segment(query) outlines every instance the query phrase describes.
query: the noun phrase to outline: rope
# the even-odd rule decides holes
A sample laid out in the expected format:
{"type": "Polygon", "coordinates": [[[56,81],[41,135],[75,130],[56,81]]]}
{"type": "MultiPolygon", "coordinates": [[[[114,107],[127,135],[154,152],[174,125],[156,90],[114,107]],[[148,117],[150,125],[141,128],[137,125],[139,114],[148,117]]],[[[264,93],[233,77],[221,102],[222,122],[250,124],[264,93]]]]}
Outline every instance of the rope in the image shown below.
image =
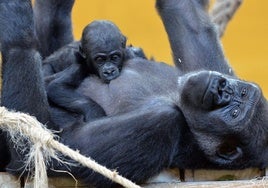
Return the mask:
{"type": "Polygon", "coordinates": [[[24,142],[20,142],[22,138],[25,142],[25,139],[30,141],[33,145],[29,154],[29,159],[27,163],[27,166],[34,161],[35,174],[34,175],[34,187],[36,188],[42,186],[41,188],[48,187],[46,169],[45,163],[51,157],[59,160],[56,154],[56,151],[59,151],[63,154],[69,157],[87,167],[101,174],[115,182],[125,187],[134,188],[141,188],[129,180],[119,175],[116,171],[112,171],[103,166],[102,166],[90,158],[86,157],[82,155],[77,151],[75,151],[66,146],[54,139],[54,135],[39,122],[36,119],[36,118],[26,114],[18,112],[9,112],[5,107],[0,107],[0,127],[4,130],[9,132],[13,141],[15,141],[15,146],[20,143],[26,144],[24,142]]]}
{"type": "Polygon", "coordinates": [[[216,24],[219,36],[220,37],[222,37],[224,33],[228,23],[232,18],[237,10],[240,6],[243,0],[216,0],[210,12],[211,20],[216,24]]]}

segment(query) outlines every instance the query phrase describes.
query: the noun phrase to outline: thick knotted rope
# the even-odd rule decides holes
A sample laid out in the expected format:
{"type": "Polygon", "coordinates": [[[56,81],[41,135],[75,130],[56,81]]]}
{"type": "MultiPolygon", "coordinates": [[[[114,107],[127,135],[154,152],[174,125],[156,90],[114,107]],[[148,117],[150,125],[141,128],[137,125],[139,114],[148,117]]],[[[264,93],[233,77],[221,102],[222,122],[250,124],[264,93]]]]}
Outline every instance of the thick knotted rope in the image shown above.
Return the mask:
{"type": "Polygon", "coordinates": [[[48,184],[46,170],[46,163],[52,158],[54,158],[60,161],[60,160],[57,156],[58,151],[85,166],[101,174],[115,182],[120,184],[125,187],[134,188],[138,188],[140,187],[129,180],[119,175],[116,171],[112,171],[103,166],[99,165],[98,163],[91,159],[82,155],[77,151],[75,151],[66,146],[54,139],[55,137],[52,132],[45,128],[36,118],[26,114],[18,112],[12,112],[3,107],[0,107],[0,128],[6,131],[10,134],[15,146],[20,147],[24,147],[17,144],[21,143],[25,144],[25,140],[31,144],[31,148],[28,157],[28,161],[26,161],[26,166],[30,166],[34,162],[35,175],[34,173],[34,187],[36,188],[42,186],[42,188],[48,187],[48,184]],[[24,143],[19,141],[24,140],[24,143]]]}

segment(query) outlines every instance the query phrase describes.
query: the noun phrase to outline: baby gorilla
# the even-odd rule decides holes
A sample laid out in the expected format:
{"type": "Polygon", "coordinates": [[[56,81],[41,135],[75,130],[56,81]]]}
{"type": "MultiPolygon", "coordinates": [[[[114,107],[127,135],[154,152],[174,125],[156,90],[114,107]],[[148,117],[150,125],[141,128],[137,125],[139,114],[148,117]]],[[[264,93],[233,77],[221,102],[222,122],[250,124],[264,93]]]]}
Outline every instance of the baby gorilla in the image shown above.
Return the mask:
{"type": "MultiPolygon", "coordinates": [[[[147,59],[146,58],[142,49],[131,46],[126,47],[126,38],[115,24],[106,20],[99,20],[91,23],[84,28],[80,42],[72,43],[72,45],[81,46],[78,48],[74,48],[73,53],[66,54],[66,56],[75,55],[74,62],[66,62],[66,64],[70,63],[70,66],[62,71],[52,75],[52,79],[50,78],[48,82],[47,91],[48,98],[51,105],[59,109],[67,110],[73,112],[74,116],[81,115],[83,116],[86,122],[105,115],[105,113],[100,106],[91,99],[81,95],[76,90],[86,77],[97,75],[104,84],[109,84],[111,80],[115,79],[120,75],[124,62],[130,59],[138,57],[147,59]],[[77,57],[79,53],[80,58],[77,57]]],[[[53,61],[54,56],[59,57],[57,56],[62,55],[60,51],[53,54],[52,58],[48,57],[45,63],[51,67],[59,66],[59,64],[65,63],[64,60],[60,62],[56,61],[53,61]],[[49,63],[50,58],[52,61],[49,63]]],[[[65,67],[68,65],[60,65],[60,67],[65,67]]],[[[66,50],[67,53],[71,51],[66,50]]]]}
{"type": "Polygon", "coordinates": [[[109,21],[102,20],[100,21],[95,21],[90,24],[84,28],[81,41],[81,50],[86,60],[86,64],[89,70],[93,73],[99,76],[105,83],[109,83],[112,80],[119,76],[123,65],[124,59],[124,51],[126,47],[126,36],[122,35],[120,31],[116,25],[109,21]]]}
{"type": "Polygon", "coordinates": [[[85,27],[83,31],[82,37],[80,41],[75,41],[69,44],[64,46],[49,56],[44,58],[42,64],[43,70],[43,74],[47,83],[50,83],[53,79],[60,77],[54,73],[58,73],[64,70],[74,63],[81,64],[83,68],[87,70],[87,74],[97,75],[105,83],[109,83],[113,79],[119,76],[123,65],[126,60],[139,57],[140,58],[147,59],[142,49],[138,47],[134,47],[130,45],[126,47],[126,37],[122,34],[117,26],[113,23],[109,21],[105,20],[98,20],[100,21],[95,21],[85,27]]]}

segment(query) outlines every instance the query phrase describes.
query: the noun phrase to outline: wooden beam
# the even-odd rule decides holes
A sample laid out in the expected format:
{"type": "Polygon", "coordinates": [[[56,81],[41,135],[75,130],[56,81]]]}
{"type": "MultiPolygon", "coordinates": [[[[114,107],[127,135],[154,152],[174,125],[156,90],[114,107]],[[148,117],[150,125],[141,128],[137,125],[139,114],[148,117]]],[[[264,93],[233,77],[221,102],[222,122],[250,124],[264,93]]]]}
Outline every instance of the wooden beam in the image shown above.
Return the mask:
{"type": "Polygon", "coordinates": [[[231,181],[216,181],[196,182],[190,182],[172,183],[152,184],[145,186],[147,188],[261,188],[268,187],[268,180],[264,179],[260,180],[251,180],[231,181]]]}
{"type": "Polygon", "coordinates": [[[22,187],[20,185],[20,179],[7,173],[1,172],[0,173],[0,188],[18,188],[22,187]]]}

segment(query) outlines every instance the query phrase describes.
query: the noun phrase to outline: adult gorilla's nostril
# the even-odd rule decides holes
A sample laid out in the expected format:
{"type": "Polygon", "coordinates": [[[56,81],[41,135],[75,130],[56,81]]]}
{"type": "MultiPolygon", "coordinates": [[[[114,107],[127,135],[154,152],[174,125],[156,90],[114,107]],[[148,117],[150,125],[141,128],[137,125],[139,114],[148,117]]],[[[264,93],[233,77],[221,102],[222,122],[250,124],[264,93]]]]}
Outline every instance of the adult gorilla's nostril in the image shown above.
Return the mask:
{"type": "Polygon", "coordinates": [[[233,94],[233,88],[232,90],[231,86],[227,80],[228,79],[222,78],[218,80],[218,88],[217,86],[219,94],[223,94],[224,92],[229,94],[233,94]]]}
{"type": "Polygon", "coordinates": [[[216,83],[217,87],[216,86],[215,93],[214,100],[215,104],[219,106],[223,106],[228,105],[231,100],[233,92],[233,91],[230,86],[230,85],[226,79],[224,78],[222,78],[216,81],[218,82],[216,83]]]}

